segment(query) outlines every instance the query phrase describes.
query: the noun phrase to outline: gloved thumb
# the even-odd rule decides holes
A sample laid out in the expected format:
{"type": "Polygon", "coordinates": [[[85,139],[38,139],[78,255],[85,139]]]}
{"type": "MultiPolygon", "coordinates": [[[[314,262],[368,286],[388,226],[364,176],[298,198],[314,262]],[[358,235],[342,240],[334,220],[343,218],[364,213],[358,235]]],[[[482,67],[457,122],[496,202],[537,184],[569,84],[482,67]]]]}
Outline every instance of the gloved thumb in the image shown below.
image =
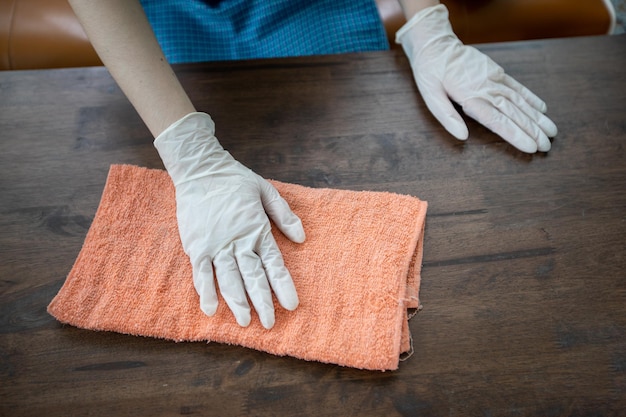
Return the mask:
{"type": "Polygon", "coordinates": [[[460,140],[466,140],[470,134],[464,121],[454,107],[447,94],[442,84],[438,83],[431,83],[426,87],[424,82],[418,82],[418,87],[423,98],[428,108],[434,116],[450,134],[460,140]]]}
{"type": "Polygon", "coordinates": [[[293,213],[288,204],[280,195],[273,185],[266,181],[260,178],[261,184],[261,199],[265,210],[268,215],[286,237],[296,243],[300,243],[304,242],[306,237],[302,223],[299,217],[293,213]]]}

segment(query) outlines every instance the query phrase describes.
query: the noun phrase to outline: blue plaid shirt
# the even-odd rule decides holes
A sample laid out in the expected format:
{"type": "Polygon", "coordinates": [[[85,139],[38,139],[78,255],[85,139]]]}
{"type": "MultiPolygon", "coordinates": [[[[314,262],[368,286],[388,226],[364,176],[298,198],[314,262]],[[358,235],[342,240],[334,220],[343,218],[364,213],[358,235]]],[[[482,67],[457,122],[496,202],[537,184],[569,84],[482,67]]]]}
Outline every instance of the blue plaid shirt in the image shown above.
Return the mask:
{"type": "Polygon", "coordinates": [[[390,48],[374,0],[140,0],[159,42],[169,62],[175,63],[311,55],[380,50],[390,48]]]}

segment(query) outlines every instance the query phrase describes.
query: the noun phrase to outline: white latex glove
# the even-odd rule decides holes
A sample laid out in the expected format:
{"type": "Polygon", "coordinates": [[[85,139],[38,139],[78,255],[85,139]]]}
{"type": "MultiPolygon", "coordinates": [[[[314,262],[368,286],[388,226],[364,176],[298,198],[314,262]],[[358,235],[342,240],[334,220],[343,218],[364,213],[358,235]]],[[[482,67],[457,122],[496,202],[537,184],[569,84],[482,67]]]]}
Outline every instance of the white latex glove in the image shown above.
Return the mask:
{"type": "Polygon", "coordinates": [[[461,105],[465,113],[493,131],[519,150],[529,153],[550,151],[551,144],[548,138],[557,135],[557,126],[543,114],[547,109],[546,104],[529,90],[505,73],[503,69],[487,56],[474,48],[463,44],[452,31],[446,6],[442,4],[424,9],[411,18],[396,34],[396,43],[401,44],[410,62],[418,88],[428,108],[450,134],[461,140],[467,139],[469,133],[466,125],[451,103],[450,99],[461,105]]]}
{"type": "Polygon", "coordinates": [[[275,320],[271,289],[275,293],[280,305],[289,310],[294,310],[299,302],[295,287],[272,233],[268,215],[290,240],[301,244],[306,238],[300,219],[290,210],[287,203],[271,184],[235,160],[219,143],[214,134],[214,124],[209,115],[202,113],[191,113],[173,124],[155,139],[154,143],[175,186],[179,231],[184,250],[191,259],[194,286],[200,297],[200,308],[209,316],[215,314],[218,302],[214,278],[214,271],[222,295],[240,326],[248,326],[251,320],[251,313],[247,295],[251,301],[263,326],[268,329],[273,327],[275,320]]]}

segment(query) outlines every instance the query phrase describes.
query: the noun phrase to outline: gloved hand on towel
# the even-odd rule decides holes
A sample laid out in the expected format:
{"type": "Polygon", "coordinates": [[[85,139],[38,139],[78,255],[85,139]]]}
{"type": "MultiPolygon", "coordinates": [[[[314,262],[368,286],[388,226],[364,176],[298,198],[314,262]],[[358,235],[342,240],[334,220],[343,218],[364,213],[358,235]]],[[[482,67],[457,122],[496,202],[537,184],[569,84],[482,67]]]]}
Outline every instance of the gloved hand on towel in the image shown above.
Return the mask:
{"type": "Polygon", "coordinates": [[[519,150],[529,153],[549,151],[551,147],[550,137],[557,135],[557,126],[543,114],[547,109],[546,104],[529,90],[505,73],[503,69],[487,56],[474,48],[463,44],[453,32],[448,17],[448,9],[441,4],[423,9],[412,17],[396,34],[396,42],[401,44],[410,62],[418,88],[429,109],[450,134],[461,140],[468,139],[468,128],[451,103],[450,99],[461,105],[465,113],[493,131],[519,150]]]}
{"type": "Polygon", "coordinates": [[[273,327],[275,319],[272,297],[272,289],[282,307],[293,311],[299,303],[295,287],[271,231],[269,217],[290,240],[300,243],[306,239],[301,221],[271,184],[234,159],[219,143],[214,134],[214,122],[206,113],[191,113],[174,123],[156,138],[154,143],[175,186],[178,224],[182,245],[192,264],[194,286],[200,297],[200,306],[203,312],[210,316],[216,313],[218,301],[214,278],[215,273],[221,294],[240,326],[248,326],[251,320],[251,312],[247,297],[249,297],[263,326],[268,329],[273,327]]]}

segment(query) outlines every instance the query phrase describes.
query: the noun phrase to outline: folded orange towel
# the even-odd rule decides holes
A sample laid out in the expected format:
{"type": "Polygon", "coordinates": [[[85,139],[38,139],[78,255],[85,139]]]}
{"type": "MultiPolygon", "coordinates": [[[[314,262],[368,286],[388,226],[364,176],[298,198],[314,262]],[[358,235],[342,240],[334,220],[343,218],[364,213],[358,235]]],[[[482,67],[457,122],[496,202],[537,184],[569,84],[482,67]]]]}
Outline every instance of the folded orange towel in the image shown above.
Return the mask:
{"type": "Polygon", "coordinates": [[[190,261],[183,251],[177,228],[174,188],[167,172],[125,165],[113,165],[110,170],[100,205],[79,255],[63,286],[47,310],[61,322],[87,329],[163,338],[178,341],[210,341],[241,345],[271,353],[365,369],[388,370],[398,369],[400,354],[410,349],[407,308],[418,308],[424,222],[427,204],[414,197],[378,192],[361,192],[312,188],[277,182],[273,183],[303,223],[308,238],[304,244],[294,244],[277,231],[275,235],[298,291],[301,304],[294,312],[286,311],[276,303],[276,324],[272,330],[265,330],[255,314],[249,328],[240,328],[222,298],[215,317],[207,317],[200,310],[198,297],[193,286],[190,261]]]}

